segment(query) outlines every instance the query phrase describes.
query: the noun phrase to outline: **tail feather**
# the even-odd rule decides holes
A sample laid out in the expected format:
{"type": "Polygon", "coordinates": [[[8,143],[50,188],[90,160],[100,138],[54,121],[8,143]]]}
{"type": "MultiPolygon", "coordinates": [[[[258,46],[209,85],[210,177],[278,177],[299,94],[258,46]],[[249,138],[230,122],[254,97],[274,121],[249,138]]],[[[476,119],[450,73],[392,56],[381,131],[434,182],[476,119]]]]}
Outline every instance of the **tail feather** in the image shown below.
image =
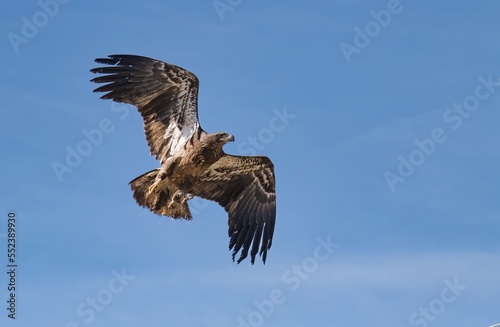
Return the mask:
{"type": "Polygon", "coordinates": [[[181,218],[188,220],[192,219],[192,217],[187,202],[180,202],[176,201],[172,202],[172,198],[176,191],[176,189],[170,188],[168,184],[158,192],[150,192],[149,189],[156,179],[161,169],[155,169],[139,176],[129,183],[133,192],[133,197],[140,206],[146,207],[151,211],[157,214],[171,217],[176,219],[181,218]]]}

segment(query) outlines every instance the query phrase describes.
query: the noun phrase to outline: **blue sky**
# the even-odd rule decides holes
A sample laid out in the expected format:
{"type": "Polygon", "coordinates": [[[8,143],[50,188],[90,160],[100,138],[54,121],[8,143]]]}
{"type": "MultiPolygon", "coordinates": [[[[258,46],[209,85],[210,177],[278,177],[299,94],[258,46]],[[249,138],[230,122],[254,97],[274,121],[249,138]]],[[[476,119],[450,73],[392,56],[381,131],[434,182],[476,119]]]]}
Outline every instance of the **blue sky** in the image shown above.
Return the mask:
{"type": "MultiPolygon", "coordinates": [[[[1,326],[252,326],[489,326],[500,322],[498,310],[500,256],[498,187],[500,180],[499,128],[500,86],[499,4],[494,1],[441,3],[418,1],[276,1],[269,3],[232,0],[188,2],[95,2],[43,0],[5,3],[2,12],[2,66],[0,129],[3,149],[0,190],[0,261],[7,272],[6,232],[8,212],[16,212],[18,225],[17,314],[14,322],[1,307],[1,326]],[[277,221],[274,241],[266,264],[233,263],[227,248],[227,215],[215,204],[192,199],[192,223],[157,216],[136,205],[127,182],[158,165],[147,149],[139,114],[132,107],[100,100],[91,82],[94,58],[116,53],[145,55],[179,65],[195,73],[200,80],[199,114],[202,127],[208,132],[225,131],[235,135],[236,142],[225,147],[226,152],[235,154],[254,153],[268,156],[274,161],[277,181],[277,221]],[[65,164],[72,170],[57,174],[53,163],[65,164]],[[66,159],[71,150],[80,153],[80,158],[66,159]],[[91,143],[86,135],[102,134],[91,143]]],[[[7,273],[0,273],[0,303],[7,304],[7,273]]]]}

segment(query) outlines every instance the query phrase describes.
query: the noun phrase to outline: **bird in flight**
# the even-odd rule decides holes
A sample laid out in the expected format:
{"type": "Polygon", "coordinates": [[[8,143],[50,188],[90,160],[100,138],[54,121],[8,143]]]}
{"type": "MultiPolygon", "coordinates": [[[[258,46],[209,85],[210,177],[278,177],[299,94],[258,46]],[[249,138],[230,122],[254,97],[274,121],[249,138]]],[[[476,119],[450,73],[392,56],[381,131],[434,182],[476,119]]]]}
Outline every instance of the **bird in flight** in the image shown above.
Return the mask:
{"type": "Polygon", "coordinates": [[[180,67],[147,57],[132,55],[111,55],[106,58],[96,58],[96,62],[105,66],[91,69],[92,73],[104,74],[90,81],[104,84],[93,91],[106,93],[100,98],[135,105],[143,118],[144,130],[151,154],[160,160],[160,168],[144,173],[130,182],[134,197],[137,203],[157,214],[171,217],[175,219],[193,219],[187,201],[195,196],[214,201],[223,207],[228,214],[229,249],[232,250],[232,260],[240,252],[238,263],[247,257],[249,250],[252,265],[258,252],[265,264],[268,251],[271,247],[275,224],[276,204],[274,165],[268,157],[260,156],[239,156],[227,154],[223,151],[223,146],[228,142],[234,142],[234,136],[225,132],[207,133],[201,127],[198,118],[198,78],[192,73],[180,67]]]}

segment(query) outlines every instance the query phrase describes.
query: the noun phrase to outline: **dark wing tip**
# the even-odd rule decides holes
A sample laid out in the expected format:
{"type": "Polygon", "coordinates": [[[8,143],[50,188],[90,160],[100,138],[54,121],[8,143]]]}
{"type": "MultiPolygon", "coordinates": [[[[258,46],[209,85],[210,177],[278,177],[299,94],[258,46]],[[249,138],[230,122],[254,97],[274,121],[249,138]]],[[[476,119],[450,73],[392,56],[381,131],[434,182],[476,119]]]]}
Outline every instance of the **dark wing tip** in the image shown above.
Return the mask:
{"type": "MultiPolygon", "coordinates": [[[[96,63],[108,65],[116,65],[119,61],[120,60],[113,55],[111,55],[107,57],[109,58],[97,58],[94,60],[96,63]]],[[[106,68],[107,67],[98,67],[96,68],[90,69],[90,72],[95,73],[93,74],[100,73],[104,73],[106,68]]]]}
{"type": "MultiPolygon", "coordinates": [[[[158,60],[143,56],[124,54],[114,54],[112,55],[108,55],[108,58],[96,58],[94,61],[97,63],[106,65],[117,66],[130,66],[135,63],[142,62],[157,62],[158,60]]],[[[96,68],[90,69],[90,72],[95,73],[114,73],[117,68],[109,67],[98,67],[96,68]]]]}
{"type": "Polygon", "coordinates": [[[103,64],[108,64],[112,65],[116,64],[121,61],[126,62],[149,61],[159,61],[157,60],[149,57],[136,55],[124,54],[113,54],[107,56],[109,57],[105,58],[97,58],[96,57],[95,62],[103,64]]]}
{"type": "MultiPolygon", "coordinates": [[[[243,254],[243,252],[238,259],[237,262],[237,264],[240,264],[247,256],[247,254],[243,254]]],[[[255,262],[255,255],[252,255],[251,258],[251,264],[253,265],[255,262]]],[[[234,259],[237,253],[238,252],[233,252],[233,261],[234,263],[234,259]]]]}
{"type": "Polygon", "coordinates": [[[118,61],[117,58],[112,58],[114,57],[110,56],[107,58],[96,58],[94,61],[97,63],[102,64],[113,65],[117,64],[118,61]]]}
{"type": "Polygon", "coordinates": [[[260,225],[256,226],[254,225],[248,230],[239,230],[235,231],[230,240],[229,249],[232,250],[232,260],[235,261],[236,256],[240,251],[240,255],[237,261],[237,265],[247,257],[250,250],[251,264],[254,265],[257,252],[262,259],[263,264],[266,264],[267,252],[271,247],[274,227],[272,222],[266,222],[264,226],[260,225]],[[237,236],[241,232],[240,238],[237,236]],[[260,245],[260,251],[258,250],[260,245]]]}
{"type": "MultiPolygon", "coordinates": [[[[239,264],[248,256],[244,255],[240,255],[239,259],[235,262],[237,262],[237,264],[239,264]]],[[[254,265],[255,259],[255,257],[252,257],[251,260],[251,264],[254,265]]],[[[235,261],[234,256],[235,258],[235,254],[233,254],[233,262],[235,261]]]]}

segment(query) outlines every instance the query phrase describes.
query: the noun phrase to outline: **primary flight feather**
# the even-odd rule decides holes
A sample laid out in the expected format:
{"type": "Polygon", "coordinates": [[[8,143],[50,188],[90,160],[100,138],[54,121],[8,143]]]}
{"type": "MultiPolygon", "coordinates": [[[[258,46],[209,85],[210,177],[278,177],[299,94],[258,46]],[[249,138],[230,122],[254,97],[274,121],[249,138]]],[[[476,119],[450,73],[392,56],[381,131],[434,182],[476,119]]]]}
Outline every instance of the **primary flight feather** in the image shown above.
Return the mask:
{"type": "Polygon", "coordinates": [[[214,201],[220,204],[228,214],[229,235],[230,239],[229,245],[233,260],[239,251],[238,264],[250,253],[252,265],[258,252],[265,264],[268,251],[271,247],[275,224],[276,210],[275,179],[273,164],[269,158],[261,156],[235,156],[226,154],[223,150],[223,145],[235,139],[231,134],[220,132],[209,134],[201,128],[198,118],[198,78],[192,73],[180,67],[146,57],[131,55],[111,55],[106,58],[99,58],[94,61],[107,66],[95,68],[90,72],[104,74],[91,80],[103,84],[93,92],[106,92],[101,98],[131,104],[137,107],[144,121],[144,129],[151,154],[160,160],[161,167],[141,175],[130,182],[134,197],[138,204],[149,209],[154,213],[174,218],[192,219],[187,200],[195,196],[214,201]]]}

